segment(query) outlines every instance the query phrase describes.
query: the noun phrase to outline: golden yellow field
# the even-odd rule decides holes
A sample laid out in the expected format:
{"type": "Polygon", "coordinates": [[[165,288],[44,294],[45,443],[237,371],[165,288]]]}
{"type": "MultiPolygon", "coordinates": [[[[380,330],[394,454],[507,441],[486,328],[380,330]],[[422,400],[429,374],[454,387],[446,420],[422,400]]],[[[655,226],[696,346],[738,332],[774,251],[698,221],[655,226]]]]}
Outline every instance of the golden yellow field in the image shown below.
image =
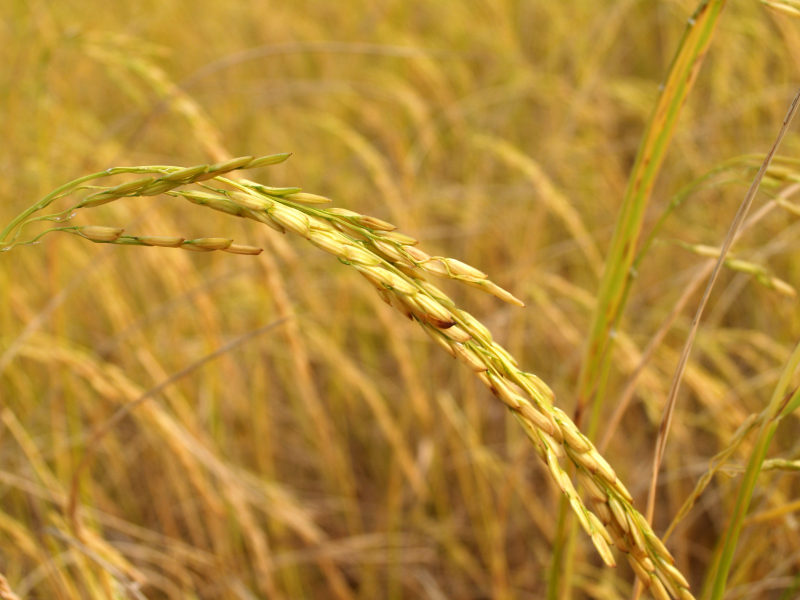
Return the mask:
{"type": "Polygon", "coordinates": [[[791,124],[715,281],[695,334],[691,325],[738,208],[777,136],[800,79],[800,1],[541,0],[278,2],[0,1],[0,288],[0,599],[545,599],[702,598],[791,600],[800,596],[799,306],[800,266],[800,123],[791,124]],[[666,441],[654,497],[652,531],[647,523],[654,451],[666,441]],[[17,217],[44,197],[52,201],[19,230],[17,217]],[[92,172],[99,176],[64,196],[47,194],[92,172]],[[685,370],[674,376],[689,339],[693,343],[685,370]],[[134,176],[105,169],[150,165],[134,176]],[[282,154],[264,164],[243,158],[282,154]]]}

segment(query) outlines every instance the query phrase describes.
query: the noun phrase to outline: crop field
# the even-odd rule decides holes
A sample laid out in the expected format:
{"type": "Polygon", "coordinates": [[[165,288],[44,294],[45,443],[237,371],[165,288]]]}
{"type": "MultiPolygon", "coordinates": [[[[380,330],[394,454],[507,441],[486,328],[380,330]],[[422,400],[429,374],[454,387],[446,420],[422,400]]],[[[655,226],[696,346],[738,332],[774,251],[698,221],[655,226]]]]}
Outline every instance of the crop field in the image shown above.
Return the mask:
{"type": "Polygon", "coordinates": [[[345,0],[341,2],[0,0],[0,574],[0,600],[144,599],[529,600],[629,599],[788,600],[800,597],[800,121],[793,120],[800,80],[800,2],[793,0],[563,0],[345,0]]]}

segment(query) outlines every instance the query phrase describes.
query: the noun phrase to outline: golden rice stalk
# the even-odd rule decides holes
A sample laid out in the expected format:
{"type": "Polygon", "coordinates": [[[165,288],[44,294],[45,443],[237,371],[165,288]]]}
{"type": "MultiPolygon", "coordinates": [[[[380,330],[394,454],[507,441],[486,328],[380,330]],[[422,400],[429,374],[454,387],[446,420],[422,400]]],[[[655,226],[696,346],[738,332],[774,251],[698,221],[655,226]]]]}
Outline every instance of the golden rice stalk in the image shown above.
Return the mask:
{"type": "Polygon", "coordinates": [[[516,416],[533,443],[556,484],[567,497],[582,527],[590,537],[605,563],[610,566],[615,564],[609,545],[613,543],[626,552],[638,575],[656,597],[692,598],[687,581],[674,565],[674,560],[643,517],[632,505],[632,498],[611,467],[565,413],[553,405],[554,394],[540,379],[519,369],[510,354],[492,340],[490,332],[471,314],[455,308],[448,297],[424,279],[428,274],[460,281],[478,287],[514,304],[523,303],[489,280],[486,274],[456,259],[430,256],[417,248],[415,239],[396,232],[392,224],[342,209],[313,209],[282,204],[279,197],[270,197],[275,206],[260,209],[285,229],[301,236],[355,268],[399,311],[420,323],[436,342],[469,367],[516,416]],[[564,459],[573,463],[582,480],[589,482],[590,496],[596,515],[582,501],[562,463],[564,459]],[[325,221],[334,227],[323,227],[325,221]]]}
{"type": "MultiPolygon", "coordinates": [[[[448,296],[428,280],[429,275],[455,280],[487,292],[515,305],[523,302],[490,280],[485,273],[456,259],[430,255],[417,247],[417,239],[398,232],[392,223],[346,209],[323,207],[328,198],[302,192],[297,188],[274,188],[248,181],[238,181],[222,176],[229,171],[279,162],[289,156],[281,154],[257,159],[244,157],[212,165],[189,167],[131,167],[103,172],[77,180],[18,216],[0,235],[0,242],[29,223],[41,220],[60,220],[64,213],[34,218],[30,216],[65,194],[78,190],[83,182],[117,173],[157,174],[112,187],[98,188],[69,210],[91,207],[121,198],[165,193],[213,209],[266,224],[279,232],[296,234],[360,272],[375,288],[383,300],[420,325],[440,347],[469,367],[518,420],[558,488],[566,496],[578,520],[607,565],[616,564],[609,545],[613,544],[626,553],[634,571],[656,598],[692,598],[687,581],[675,566],[672,556],[633,504],[631,495],[589,439],[581,433],[568,415],[554,405],[554,393],[540,378],[519,368],[513,356],[493,340],[490,332],[477,318],[458,308],[448,296]],[[583,502],[564,464],[571,463],[589,501],[583,502]],[[193,184],[202,189],[186,187],[193,184]]],[[[252,255],[260,249],[233,244],[231,239],[210,237],[193,239],[122,235],[121,228],[87,226],[59,228],[99,243],[177,247],[197,251],[221,250],[252,255]]]]}

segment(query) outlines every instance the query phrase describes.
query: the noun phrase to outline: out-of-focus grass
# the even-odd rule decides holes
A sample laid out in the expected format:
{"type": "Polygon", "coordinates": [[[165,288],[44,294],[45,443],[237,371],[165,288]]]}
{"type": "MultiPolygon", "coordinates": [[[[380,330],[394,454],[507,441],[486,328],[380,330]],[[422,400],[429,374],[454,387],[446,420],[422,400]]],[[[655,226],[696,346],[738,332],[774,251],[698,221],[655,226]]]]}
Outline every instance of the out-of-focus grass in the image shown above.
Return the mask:
{"type": "MultiPolygon", "coordinates": [[[[93,217],[146,234],[229,236],[268,249],[260,258],[91,245],[56,236],[0,256],[0,571],[20,597],[137,597],[159,598],[346,597],[541,597],[551,556],[558,499],[520,430],[474,379],[389,310],[364,283],[322,254],[253,227],[163,198],[98,207],[93,217]],[[86,445],[116,410],[235,338],[291,313],[293,318],[202,365],[136,407],[92,448],[86,445]],[[74,484],[79,502],[74,523],[65,507],[74,484]],[[91,451],[91,467],[75,481],[80,463],[91,451]]],[[[0,27],[0,174],[0,224],[66,180],[116,164],[193,164],[216,159],[215,153],[258,154],[292,151],[291,161],[250,177],[326,194],[343,206],[390,219],[434,249],[479,267],[528,303],[528,309],[508,308],[488,297],[448,287],[522,362],[556,390],[560,407],[570,411],[599,281],[598,254],[605,253],[643,127],[694,3],[440,2],[144,3],[110,9],[96,2],[12,2],[0,27]]],[[[727,270],[711,302],[689,365],[659,488],[655,527],[661,533],[747,415],[763,410],[800,331],[797,303],[740,272],[727,270]]],[[[727,8],[654,190],[646,231],[683,187],[733,157],[766,151],[779,125],[800,63],[799,23],[754,3],[735,2],[727,8]]],[[[679,244],[719,245],[754,170],[743,163],[682,200],[641,262],[618,333],[599,436],[647,346],[704,261],[679,244]]],[[[772,469],[761,474],[729,582],[729,597],[791,597],[800,554],[795,521],[796,474],[772,469]]],[[[642,506],[660,413],[697,294],[651,354],[605,454],[642,506]]],[[[680,568],[700,590],[732,510],[752,439],[747,437],[669,539],[680,568]]],[[[740,241],[734,251],[796,287],[799,283],[797,214],[776,205],[740,241]]],[[[605,570],[585,539],[577,539],[571,584],[577,597],[626,598],[633,578],[627,567],[605,570]]],[[[796,417],[788,416],[777,431],[770,456],[797,460],[796,417]]],[[[796,135],[788,136],[781,153],[797,153],[796,135]]],[[[791,183],[774,179],[773,194],[791,183]]]]}

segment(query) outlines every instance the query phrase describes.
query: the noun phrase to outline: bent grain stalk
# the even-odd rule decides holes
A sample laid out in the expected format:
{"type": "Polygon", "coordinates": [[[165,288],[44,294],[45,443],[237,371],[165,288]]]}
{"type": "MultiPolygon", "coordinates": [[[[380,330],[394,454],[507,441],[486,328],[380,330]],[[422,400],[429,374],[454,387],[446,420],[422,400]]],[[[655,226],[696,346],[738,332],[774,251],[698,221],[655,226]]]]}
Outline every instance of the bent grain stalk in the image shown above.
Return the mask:
{"type": "Polygon", "coordinates": [[[242,157],[216,164],[184,168],[169,166],[120,167],[82,177],[59,188],[13,220],[0,234],[1,249],[33,242],[52,230],[72,233],[96,243],[173,247],[197,251],[224,251],[255,255],[257,247],[237,245],[227,238],[211,237],[187,240],[180,236],[126,235],[120,227],[92,225],[60,225],[39,233],[29,240],[22,240],[22,232],[34,223],[70,220],[83,210],[128,197],[167,195],[232,215],[262,223],[280,232],[297,234],[356,270],[374,286],[383,300],[419,325],[437,344],[468,367],[514,415],[533,444],[536,451],[606,564],[616,564],[609,545],[615,545],[626,554],[636,574],[657,598],[692,598],[687,581],[675,566],[673,558],[642,515],[633,507],[631,495],[607,462],[566,413],[554,405],[554,392],[537,376],[521,369],[513,356],[493,339],[490,331],[473,315],[457,307],[447,294],[430,281],[430,276],[459,281],[521,307],[522,301],[493,282],[482,271],[453,258],[431,255],[417,247],[417,239],[398,232],[392,223],[345,209],[325,207],[329,199],[294,188],[277,188],[226,176],[230,171],[274,164],[287,159],[289,154],[278,154],[260,158],[242,157]],[[64,211],[51,214],[38,214],[58,199],[80,191],[90,192],[64,211]],[[140,178],[112,186],[97,186],[96,181],[117,174],[137,174],[140,178]],[[579,495],[565,465],[572,464],[588,497],[588,505],[579,495]]]}

